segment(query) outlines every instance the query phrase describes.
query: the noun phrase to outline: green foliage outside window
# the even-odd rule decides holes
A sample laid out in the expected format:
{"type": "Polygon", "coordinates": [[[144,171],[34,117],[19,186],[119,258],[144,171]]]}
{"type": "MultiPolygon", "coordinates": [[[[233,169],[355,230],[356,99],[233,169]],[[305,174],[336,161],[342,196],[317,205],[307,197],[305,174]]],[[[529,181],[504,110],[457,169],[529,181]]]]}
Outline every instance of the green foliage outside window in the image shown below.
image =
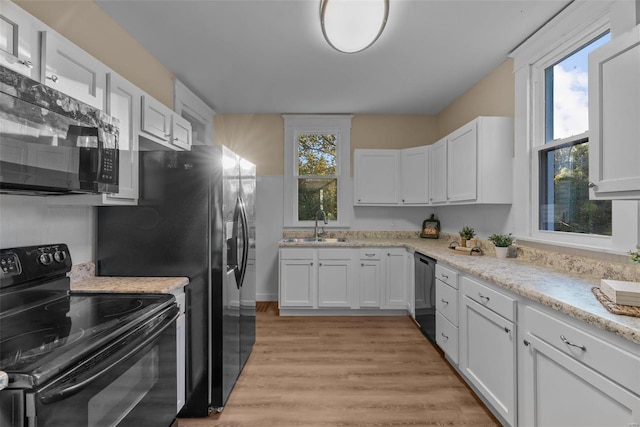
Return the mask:
{"type": "Polygon", "coordinates": [[[298,139],[298,221],[313,221],[318,210],[324,210],[329,221],[337,221],[337,169],[336,164],[337,135],[329,134],[299,134],[298,139]]]}

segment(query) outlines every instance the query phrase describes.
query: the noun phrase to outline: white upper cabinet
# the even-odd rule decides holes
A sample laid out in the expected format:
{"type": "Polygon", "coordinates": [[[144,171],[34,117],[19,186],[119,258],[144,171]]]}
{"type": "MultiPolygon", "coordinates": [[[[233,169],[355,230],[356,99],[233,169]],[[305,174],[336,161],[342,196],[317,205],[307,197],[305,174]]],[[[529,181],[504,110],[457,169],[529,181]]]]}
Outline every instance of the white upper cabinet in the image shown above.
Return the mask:
{"type": "Polygon", "coordinates": [[[420,147],[411,148],[401,150],[401,163],[400,167],[401,181],[401,203],[405,205],[427,205],[429,202],[429,158],[430,150],[429,146],[422,146],[420,147]]]}
{"type": "Polygon", "coordinates": [[[35,24],[35,20],[26,12],[12,2],[3,1],[0,11],[0,65],[6,67],[33,79],[38,81],[40,77],[38,30],[35,24]]]}
{"type": "Polygon", "coordinates": [[[213,118],[215,114],[214,110],[212,109],[180,81],[176,79],[174,82],[174,109],[177,114],[188,121],[191,125],[192,131],[192,144],[197,145],[213,144],[213,118]]]}
{"type": "Polygon", "coordinates": [[[43,58],[41,65],[42,75],[42,81],[49,86],[96,108],[105,109],[106,82],[108,67],[74,44],[52,31],[42,31],[41,35],[43,58]]]}
{"type": "Polygon", "coordinates": [[[479,117],[460,128],[447,137],[447,199],[449,203],[508,204],[512,202],[513,121],[511,117],[479,117]]]}
{"type": "Polygon", "coordinates": [[[589,146],[589,175],[592,191],[590,197],[596,199],[640,199],[640,101],[640,25],[630,31],[615,38],[589,55],[589,122],[590,127],[589,146]]]}
{"type": "Polygon", "coordinates": [[[430,165],[429,170],[430,192],[430,200],[431,204],[443,204],[447,202],[447,143],[446,139],[442,139],[431,146],[430,165]]]}
{"type": "Polygon", "coordinates": [[[146,143],[144,148],[159,149],[165,148],[173,150],[190,150],[192,142],[191,128],[191,124],[186,120],[157,100],[146,94],[142,94],[141,99],[140,135],[153,144],[150,147],[146,143]]]}
{"type": "Polygon", "coordinates": [[[354,201],[355,205],[394,205],[398,204],[400,187],[398,170],[399,164],[399,150],[369,149],[364,150],[355,150],[354,169],[355,200],[354,201]]]}

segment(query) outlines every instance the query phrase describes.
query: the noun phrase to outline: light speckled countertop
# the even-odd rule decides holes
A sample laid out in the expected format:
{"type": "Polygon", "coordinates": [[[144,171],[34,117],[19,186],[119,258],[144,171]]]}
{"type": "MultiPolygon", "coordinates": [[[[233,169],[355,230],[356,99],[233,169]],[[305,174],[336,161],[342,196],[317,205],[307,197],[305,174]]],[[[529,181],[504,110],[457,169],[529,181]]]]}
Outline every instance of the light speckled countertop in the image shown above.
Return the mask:
{"type": "Polygon", "coordinates": [[[188,285],[189,281],[188,277],[119,277],[95,276],[76,281],[72,281],[71,286],[72,291],[100,292],[123,293],[173,293],[188,285]]]}
{"type": "Polygon", "coordinates": [[[487,251],[486,255],[474,256],[448,249],[449,240],[437,239],[404,238],[351,238],[345,243],[326,243],[280,242],[279,247],[389,247],[400,246],[434,258],[440,263],[446,264],[459,270],[484,279],[514,293],[538,302],[544,305],[624,338],[640,345],[640,318],[612,314],[605,309],[591,292],[591,288],[600,284],[598,279],[549,268],[517,258],[499,259],[487,251]]]}

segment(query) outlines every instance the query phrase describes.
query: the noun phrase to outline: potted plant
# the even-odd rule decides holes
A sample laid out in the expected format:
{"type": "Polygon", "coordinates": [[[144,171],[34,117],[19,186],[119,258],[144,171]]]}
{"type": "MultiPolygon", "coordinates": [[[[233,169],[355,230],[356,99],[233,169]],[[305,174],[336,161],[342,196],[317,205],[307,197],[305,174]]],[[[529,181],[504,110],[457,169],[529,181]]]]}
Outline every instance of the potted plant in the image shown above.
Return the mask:
{"type": "Polygon", "coordinates": [[[637,246],[636,249],[638,250],[634,251],[630,251],[628,252],[630,256],[630,260],[633,262],[640,264],[640,246],[637,246]]]}
{"type": "Polygon", "coordinates": [[[470,227],[466,226],[465,225],[459,233],[461,238],[461,246],[471,247],[475,247],[476,245],[476,239],[474,238],[476,234],[474,229],[470,227]]]}
{"type": "Polygon", "coordinates": [[[509,247],[513,244],[514,240],[510,232],[508,235],[502,234],[496,234],[494,233],[487,238],[494,244],[496,251],[496,256],[499,258],[506,258],[507,256],[509,247]]]}

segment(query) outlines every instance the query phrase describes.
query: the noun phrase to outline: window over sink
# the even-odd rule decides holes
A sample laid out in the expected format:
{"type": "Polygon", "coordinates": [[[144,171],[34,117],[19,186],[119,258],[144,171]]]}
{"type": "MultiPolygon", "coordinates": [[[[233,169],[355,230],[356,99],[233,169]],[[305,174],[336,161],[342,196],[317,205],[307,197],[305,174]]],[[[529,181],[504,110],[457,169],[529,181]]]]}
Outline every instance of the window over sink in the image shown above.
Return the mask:
{"type": "Polygon", "coordinates": [[[350,222],[349,202],[351,198],[350,173],[350,141],[351,115],[284,115],[285,131],[284,176],[284,227],[314,227],[317,211],[324,211],[330,226],[348,226],[350,222]]]}

